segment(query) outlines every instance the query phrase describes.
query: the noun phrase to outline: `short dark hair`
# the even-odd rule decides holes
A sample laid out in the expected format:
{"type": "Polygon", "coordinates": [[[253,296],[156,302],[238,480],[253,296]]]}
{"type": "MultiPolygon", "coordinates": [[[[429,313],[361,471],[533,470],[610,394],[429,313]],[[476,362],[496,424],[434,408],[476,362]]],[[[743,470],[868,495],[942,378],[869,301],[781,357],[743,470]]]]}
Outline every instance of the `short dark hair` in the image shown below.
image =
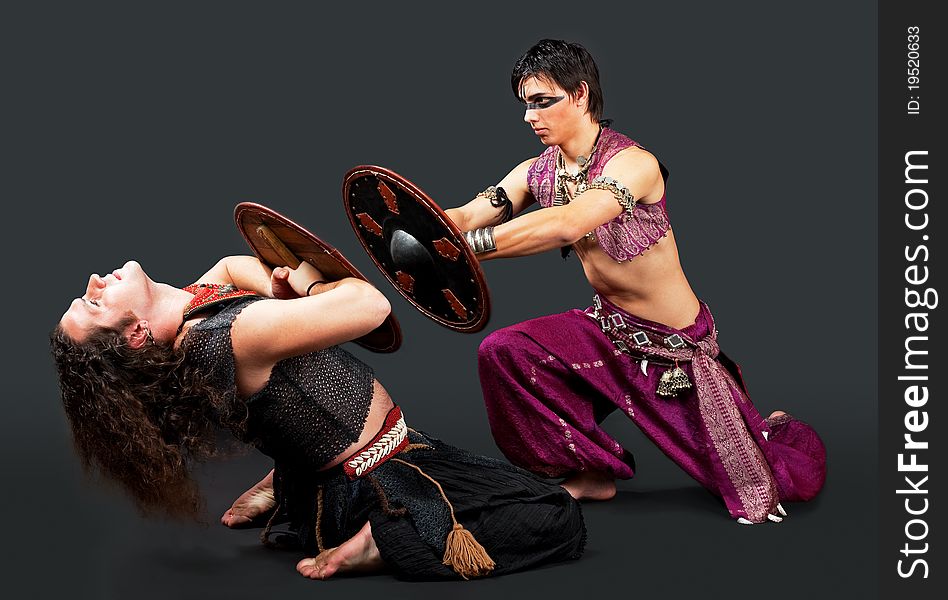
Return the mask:
{"type": "Polygon", "coordinates": [[[603,106],[603,99],[598,69],[594,60],[590,54],[582,45],[561,40],[543,39],[537,43],[518,59],[512,71],[511,84],[514,95],[520,100],[520,88],[524,79],[531,77],[550,80],[573,96],[579,91],[582,81],[586,81],[589,89],[589,99],[587,111],[596,122],[602,118],[603,106]]]}

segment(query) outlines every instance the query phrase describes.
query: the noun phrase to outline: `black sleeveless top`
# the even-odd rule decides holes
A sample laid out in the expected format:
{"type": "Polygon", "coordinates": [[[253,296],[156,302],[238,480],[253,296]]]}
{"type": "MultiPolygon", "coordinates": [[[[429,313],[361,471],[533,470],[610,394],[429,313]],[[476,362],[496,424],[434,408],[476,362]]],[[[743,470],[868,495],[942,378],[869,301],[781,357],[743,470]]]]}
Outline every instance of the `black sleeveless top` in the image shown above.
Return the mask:
{"type": "Polygon", "coordinates": [[[223,391],[227,402],[245,404],[248,416],[245,429],[240,436],[280,463],[290,466],[319,469],[335,458],[359,439],[369,414],[373,393],[374,375],[372,369],[344,350],[336,346],[279,361],[273,368],[269,379],[263,388],[245,400],[238,399],[236,391],[235,366],[231,337],[231,326],[242,309],[263,298],[256,296],[240,298],[224,304],[218,312],[191,327],[182,343],[189,361],[209,375],[211,383],[223,391]]]}

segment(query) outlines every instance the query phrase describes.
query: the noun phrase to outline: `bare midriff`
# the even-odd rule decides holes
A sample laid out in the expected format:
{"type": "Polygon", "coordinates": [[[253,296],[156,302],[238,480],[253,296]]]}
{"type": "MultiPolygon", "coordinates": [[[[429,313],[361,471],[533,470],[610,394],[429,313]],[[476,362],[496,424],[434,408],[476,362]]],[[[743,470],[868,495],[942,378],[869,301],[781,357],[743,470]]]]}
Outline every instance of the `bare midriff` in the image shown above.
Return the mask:
{"type": "Polygon", "coordinates": [[[666,236],[641,254],[628,261],[618,262],[606,254],[595,240],[584,238],[573,244],[574,250],[581,261],[589,283],[610,301],[633,315],[678,329],[692,325],[699,312],[699,303],[682,270],[673,231],[669,230],[666,236]]]}
{"type": "Polygon", "coordinates": [[[325,470],[338,465],[372,440],[382,427],[389,412],[395,405],[388,393],[378,380],[374,380],[373,397],[368,416],[359,439],[345,450],[337,457],[319,470],[325,470]]]}

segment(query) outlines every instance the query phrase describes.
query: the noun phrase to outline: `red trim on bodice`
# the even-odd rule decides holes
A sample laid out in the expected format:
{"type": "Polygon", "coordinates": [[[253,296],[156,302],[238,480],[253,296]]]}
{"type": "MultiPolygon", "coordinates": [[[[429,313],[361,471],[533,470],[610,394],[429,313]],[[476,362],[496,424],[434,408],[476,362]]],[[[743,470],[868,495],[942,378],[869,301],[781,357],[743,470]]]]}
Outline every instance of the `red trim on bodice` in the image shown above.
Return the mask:
{"type": "Polygon", "coordinates": [[[184,291],[194,294],[194,298],[188,303],[183,312],[183,321],[187,321],[196,314],[219,303],[241,297],[260,295],[251,291],[238,289],[233,284],[223,284],[201,283],[183,287],[184,291]]]}

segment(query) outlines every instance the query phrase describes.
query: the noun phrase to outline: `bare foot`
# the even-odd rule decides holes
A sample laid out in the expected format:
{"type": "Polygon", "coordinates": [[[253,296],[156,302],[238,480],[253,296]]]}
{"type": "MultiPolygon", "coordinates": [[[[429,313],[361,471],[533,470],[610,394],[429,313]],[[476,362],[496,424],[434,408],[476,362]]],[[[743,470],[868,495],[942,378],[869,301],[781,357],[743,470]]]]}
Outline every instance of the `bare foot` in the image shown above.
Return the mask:
{"type": "Polygon", "coordinates": [[[276,503],[273,486],[273,471],[271,470],[263,479],[236,499],[231,508],[224,513],[221,518],[221,524],[231,528],[236,528],[251,525],[255,519],[269,513],[274,507],[276,503]]]}
{"type": "Polygon", "coordinates": [[[581,472],[561,482],[560,486],[567,490],[572,497],[577,500],[610,500],[616,495],[616,485],[613,477],[604,473],[586,472],[581,472]]]}
{"type": "Polygon", "coordinates": [[[377,547],[372,537],[370,524],[368,521],[357,534],[339,546],[324,551],[314,558],[307,558],[300,561],[297,565],[297,571],[306,578],[325,580],[337,573],[369,572],[379,570],[384,566],[377,547]]]}

